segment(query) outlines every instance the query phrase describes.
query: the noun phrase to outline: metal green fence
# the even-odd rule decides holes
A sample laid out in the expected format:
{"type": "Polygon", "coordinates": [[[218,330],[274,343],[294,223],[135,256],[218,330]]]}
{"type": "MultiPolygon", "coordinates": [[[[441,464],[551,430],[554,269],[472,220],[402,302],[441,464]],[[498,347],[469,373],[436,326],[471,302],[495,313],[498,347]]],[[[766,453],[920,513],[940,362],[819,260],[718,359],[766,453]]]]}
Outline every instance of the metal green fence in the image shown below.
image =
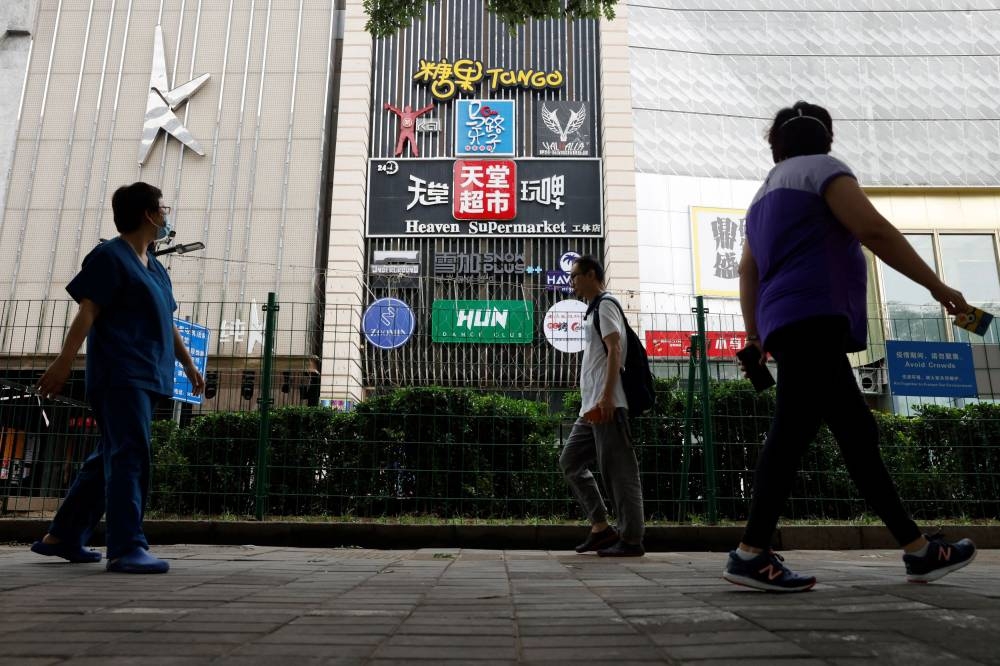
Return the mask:
{"type": "MultiPolygon", "coordinates": [[[[197,407],[165,400],[155,411],[151,517],[360,518],[415,516],[511,520],[575,520],[581,516],[556,463],[580,404],[576,389],[579,355],[555,351],[538,329],[530,344],[448,347],[431,341],[431,307],[414,307],[417,329],[404,354],[367,345],[358,327],[363,308],[275,302],[248,305],[208,304],[180,309],[181,317],[212,328],[208,367],[210,395],[197,407]],[[347,359],[355,362],[366,396],[346,411],[321,406],[324,371],[347,359]],[[344,358],[322,358],[323,349],[343,350],[344,358]],[[322,333],[339,336],[338,344],[322,346],[322,333]]],[[[752,471],[770,421],[774,391],[757,393],[741,379],[732,353],[738,344],[739,319],[722,304],[678,296],[665,313],[645,312],[632,323],[650,350],[659,393],[656,409],[632,423],[648,519],[666,521],[739,521],[746,517],[752,483],[752,471]]],[[[1000,407],[992,398],[995,373],[1000,373],[995,343],[976,350],[978,380],[988,400],[907,399],[887,392],[883,343],[876,332],[901,328],[900,323],[874,321],[871,352],[857,358],[859,382],[878,415],[884,456],[910,509],[922,520],[995,519],[1000,511],[1000,407]]],[[[63,396],[48,401],[30,389],[59,348],[77,307],[70,302],[14,302],[0,303],[0,510],[4,516],[50,516],[86,454],[97,444],[98,428],[85,402],[81,357],[63,396]]],[[[802,520],[855,520],[866,514],[829,433],[823,429],[804,458],[785,516],[802,520]]],[[[942,330],[934,314],[908,330],[942,330]]],[[[544,312],[535,312],[536,330],[547,324],[544,312]]]]}

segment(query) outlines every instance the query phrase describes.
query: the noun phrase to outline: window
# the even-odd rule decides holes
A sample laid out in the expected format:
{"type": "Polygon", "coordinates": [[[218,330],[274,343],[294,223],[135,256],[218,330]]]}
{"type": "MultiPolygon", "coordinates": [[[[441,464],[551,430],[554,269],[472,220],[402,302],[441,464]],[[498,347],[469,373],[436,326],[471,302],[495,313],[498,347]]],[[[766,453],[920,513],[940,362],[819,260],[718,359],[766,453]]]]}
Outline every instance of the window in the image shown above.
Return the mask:
{"type": "MultiPolygon", "coordinates": [[[[996,315],[1000,306],[1000,275],[998,269],[993,234],[942,234],[939,239],[942,265],[941,276],[946,283],[962,292],[969,303],[996,315]]],[[[955,327],[955,340],[976,343],[998,343],[997,324],[993,324],[984,338],[955,327]]]]}
{"type": "MultiPolygon", "coordinates": [[[[883,284],[890,339],[912,341],[947,341],[946,330],[947,321],[942,318],[942,308],[931,296],[927,289],[912,281],[880,261],[883,278],[883,284]]],[[[925,262],[934,269],[938,270],[933,250],[933,236],[929,234],[908,234],[906,238],[925,262]]]]}

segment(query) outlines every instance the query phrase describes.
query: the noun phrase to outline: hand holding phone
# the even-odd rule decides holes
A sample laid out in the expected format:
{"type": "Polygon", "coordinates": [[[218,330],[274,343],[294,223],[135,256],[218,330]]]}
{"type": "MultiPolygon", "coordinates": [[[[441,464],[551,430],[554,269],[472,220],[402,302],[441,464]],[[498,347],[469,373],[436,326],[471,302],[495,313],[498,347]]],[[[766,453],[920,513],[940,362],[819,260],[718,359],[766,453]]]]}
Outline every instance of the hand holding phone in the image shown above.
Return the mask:
{"type": "Polygon", "coordinates": [[[755,389],[759,392],[775,385],[775,381],[768,368],[762,362],[762,357],[760,349],[757,345],[751,344],[736,353],[737,358],[741,361],[745,375],[751,382],[755,389]]]}
{"type": "Polygon", "coordinates": [[[958,314],[953,321],[954,325],[974,333],[980,336],[985,335],[993,319],[993,315],[973,306],[969,312],[958,314]]]}

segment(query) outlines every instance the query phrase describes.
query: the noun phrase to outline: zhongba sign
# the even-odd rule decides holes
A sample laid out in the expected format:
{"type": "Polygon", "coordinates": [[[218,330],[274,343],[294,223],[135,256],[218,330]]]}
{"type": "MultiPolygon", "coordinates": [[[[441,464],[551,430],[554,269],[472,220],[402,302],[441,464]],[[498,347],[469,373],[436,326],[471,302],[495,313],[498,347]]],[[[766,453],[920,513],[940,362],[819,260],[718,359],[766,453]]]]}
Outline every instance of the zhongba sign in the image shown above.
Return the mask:
{"type": "Polygon", "coordinates": [[[603,237],[603,214],[600,160],[585,159],[374,159],[369,162],[367,237],[603,237]]]}

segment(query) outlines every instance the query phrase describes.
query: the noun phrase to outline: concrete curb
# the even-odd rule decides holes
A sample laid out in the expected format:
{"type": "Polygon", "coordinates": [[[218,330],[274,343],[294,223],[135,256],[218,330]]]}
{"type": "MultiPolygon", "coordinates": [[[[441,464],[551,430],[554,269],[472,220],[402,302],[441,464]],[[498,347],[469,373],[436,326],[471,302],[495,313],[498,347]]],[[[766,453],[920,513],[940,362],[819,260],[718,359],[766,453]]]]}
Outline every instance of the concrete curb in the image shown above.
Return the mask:
{"type": "MultiPolygon", "coordinates": [[[[369,523],[312,523],[198,520],[148,520],[144,530],[152,544],[255,545],[289,547],[357,547],[377,549],[458,548],[523,550],[569,550],[585,537],[585,528],[581,526],[547,525],[476,526],[470,525],[397,525],[369,523]]],[[[782,550],[824,550],[891,549],[898,547],[887,529],[881,526],[818,526],[781,527],[775,536],[775,547],[782,550]]],[[[726,551],[738,544],[743,527],[668,526],[647,528],[645,546],[651,552],[726,551]]],[[[32,542],[45,533],[50,521],[39,519],[2,519],[0,523],[0,542],[32,542]]],[[[1000,549],[1000,526],[955,526],[944,527],[949,538],[970,537],[982,549],[1000,549]]],[[[93,543],[101,543],[104,534],[98,532],[93,543]]]]}

